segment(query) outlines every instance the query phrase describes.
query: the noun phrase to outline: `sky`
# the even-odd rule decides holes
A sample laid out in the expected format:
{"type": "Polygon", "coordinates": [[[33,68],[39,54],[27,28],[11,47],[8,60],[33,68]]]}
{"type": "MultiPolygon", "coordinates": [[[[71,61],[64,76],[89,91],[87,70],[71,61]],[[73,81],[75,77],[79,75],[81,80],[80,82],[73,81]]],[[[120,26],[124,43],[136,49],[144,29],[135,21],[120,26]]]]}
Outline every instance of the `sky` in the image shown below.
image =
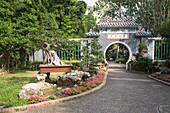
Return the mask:
{"type": "Polygon", "coordinates": [[[99,1],[97,0],[82,0],[84,1],[89,5],[94,5],[96,1],[99,1]]]}
{"type": "MultiPolygon", "coordinates": [[[[81,0],[86,2],[88,6],[92,6],[96,4],[94,3],[99,0],[81,0]]],[[[97,19],[97,23],[99,20],[98,16],[99,17],[97,14],[97,13],[93,13],[93,17],[94,15],[97,19]]],[[[88,12],[89,11],[86,11],[86,15],[88,12]]]]}

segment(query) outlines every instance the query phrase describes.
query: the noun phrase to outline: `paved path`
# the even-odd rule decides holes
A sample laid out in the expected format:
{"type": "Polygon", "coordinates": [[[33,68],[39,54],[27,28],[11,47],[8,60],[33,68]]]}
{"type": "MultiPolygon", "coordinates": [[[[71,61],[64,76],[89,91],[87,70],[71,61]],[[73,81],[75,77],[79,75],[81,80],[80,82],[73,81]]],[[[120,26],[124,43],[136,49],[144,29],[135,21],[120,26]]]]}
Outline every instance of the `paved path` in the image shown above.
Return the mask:
{"type": "Polygon", "coordinates": [[[165,85],[163,84],[147,78],[147,74],[137,74],[126,71],[124,65],[123,65],[114,64],[110,66],[109,71],[107,83],[102,89],[91,94],[74,100],[59,104],[32,109],[22,112],[23,113],[77,113],[170,113],[170,86],[165,85]]]}

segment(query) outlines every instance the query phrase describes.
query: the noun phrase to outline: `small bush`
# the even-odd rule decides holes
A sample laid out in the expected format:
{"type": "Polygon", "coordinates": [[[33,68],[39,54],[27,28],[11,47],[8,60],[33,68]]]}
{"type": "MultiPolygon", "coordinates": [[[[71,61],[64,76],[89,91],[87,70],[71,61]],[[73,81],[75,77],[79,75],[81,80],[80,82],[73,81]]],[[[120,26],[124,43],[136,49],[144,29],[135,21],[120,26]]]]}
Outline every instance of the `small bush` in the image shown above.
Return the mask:
{"type": "Polygon", "coordinates": [[[53,100],[57,99],[56,98],[56,96],[54,95],[50,95],[49,98],[53,100]]]}
{"type": "Polygon", "coordinates": [[[77,60],[71,61],[64,60],[62,61],[68,64],[70,64],[70,62],[73,66],[73,70],[79,69],[80,67],[80,61],[77,60]]]}
{"type": "Polygon", "coordinates": [[[114,61],[119,62],[125,62],[125,59],[123,58],[118,58],[114,61]]]}
{"type": "Polygon", "coordinates": [[[41,64],[43,64],[43,61],[36,61],[32,62],[29,62],[28,66],[27,64],[27,69],[33,70],[34,71],[40,69],[37,67],[41,64]]]}
{"type": "Polygon", "coordinates": [[[141,71],[148,72],[151,64],[152,64],[152,59],[148,58],[139,58],[139,59],[133,62],[132,65],[132,69],[137,71],[141,71]]]}

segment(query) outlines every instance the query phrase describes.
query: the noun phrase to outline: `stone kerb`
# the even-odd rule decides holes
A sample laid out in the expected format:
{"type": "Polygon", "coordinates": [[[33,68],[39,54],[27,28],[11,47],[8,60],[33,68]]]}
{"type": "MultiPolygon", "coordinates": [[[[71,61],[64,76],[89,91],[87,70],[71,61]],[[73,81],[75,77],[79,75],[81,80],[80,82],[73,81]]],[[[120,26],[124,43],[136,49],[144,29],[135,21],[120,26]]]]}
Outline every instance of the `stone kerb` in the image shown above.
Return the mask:
{"type": "Polygon", "coordinates": [[[162,80],[160,80],[151,76],[150,74],[148,77],[149,78],[162,83],[170,86],[170,83],[166,82],[162,80]]]}
{"type": "Polygon", "coordinates": [[[71,96],[70,96],[63,98],[55,100],[47,101],[39,103],[26,105],[22,106],[7,108],[0,109],[0,113],[9,112],[7,113],[12,112],[21,111],[30,109],[34,108],[41,107],[49,105],[51,105],[59,103],[68,101],[74,99],[87,95],[96,91],[100,89],[105,86],[107,78],[108,73],[108,69],[105,73],[105,75],[102,83],[98,86],[88,91],[84,92],[83,93],[71,96]]]}

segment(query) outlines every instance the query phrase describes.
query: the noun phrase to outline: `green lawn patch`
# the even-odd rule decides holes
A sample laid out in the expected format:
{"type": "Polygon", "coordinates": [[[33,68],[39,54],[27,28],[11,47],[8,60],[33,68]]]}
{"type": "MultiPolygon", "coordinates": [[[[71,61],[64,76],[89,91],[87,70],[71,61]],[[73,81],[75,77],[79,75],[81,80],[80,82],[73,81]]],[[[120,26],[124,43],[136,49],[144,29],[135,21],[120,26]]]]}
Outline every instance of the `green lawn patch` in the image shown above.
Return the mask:
{"type": "MultiPolygon", "coordinates": [[[[9,74],[0,75],[0,105],[4,105],[5,103],[6,107],[19,106],[28,104],[28,99],[21,99],[18,97],[19,91],[23,88],[21,87],[29,83],[36,83],[37,81],[37,77],[36,79],[38,71],[23,71],[21,72],[17,72],[9,74]]],[[[51,79],[54,80],[55,80],[59,77],[57,76],[64,73],[52,73],[51,75],[51,79]]]]}

